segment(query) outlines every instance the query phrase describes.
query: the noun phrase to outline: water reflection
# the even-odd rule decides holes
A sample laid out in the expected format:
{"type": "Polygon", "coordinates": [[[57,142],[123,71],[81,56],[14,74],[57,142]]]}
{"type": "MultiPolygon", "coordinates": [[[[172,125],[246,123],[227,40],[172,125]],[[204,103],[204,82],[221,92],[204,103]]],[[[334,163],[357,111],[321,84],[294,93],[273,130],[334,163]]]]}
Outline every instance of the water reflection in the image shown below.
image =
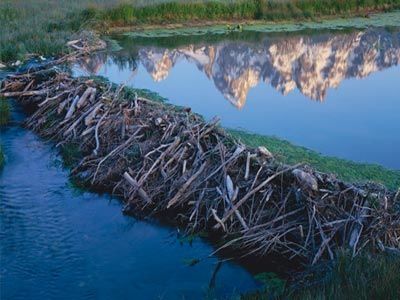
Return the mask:
{"type": "Polygon", "coordinates": [[[296,89],[309,99],[323,101],[326,97],[329,89],[336,88],[345,80],[351,78],[363,78],[375,72],[397,65],[400,60],[400,31],[395,31],[384,29],[369,29],[371,30],[337,34],[302,35],[279,37],[266,37],[257,43],[232,41],[222,41],[212,44],[203,43],[186,45],[173,48],[169,48],[150,46],[133,46],[134,41],[130,40],[122,41],[124,51],[98,55],[82,61],[79,66],[91,74],[98,74],[105,63],[117,64],[120,69],[129,69],[133,71],[132,78],[140,65],[144,67],[156,83],[165,80],[178,62],[184,60],[194,65],[211,80],[224,97],[237,107],[241,108],[245,105],[250,89],[261,83],[269,84],[285,96],[296,89]]]}

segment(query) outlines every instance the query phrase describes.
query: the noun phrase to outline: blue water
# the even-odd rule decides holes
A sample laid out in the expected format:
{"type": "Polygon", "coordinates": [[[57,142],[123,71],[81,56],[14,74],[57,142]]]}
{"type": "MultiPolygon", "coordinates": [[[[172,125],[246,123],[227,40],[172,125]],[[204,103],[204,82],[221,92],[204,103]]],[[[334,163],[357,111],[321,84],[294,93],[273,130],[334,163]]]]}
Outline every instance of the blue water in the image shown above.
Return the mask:
{"type": "Polygon", "coordinates": [[[121,214],[121,202],[108,196],[75,190],[68,179],[68,173],[62,168],[55,149],[32,133],[17,126],[1,129],[1,142],[7,156],[7,162],[0,175],[0,300],[21,299],[203,299],[207,296],[228,299],[259,287],[249,272],[234,263],[224,261],[220,266],[218,257],[208,257],[214,249],[201,239],[195,239],[192,244],[181,239],[177,230],[148,221],[142,221],[121,214]],[[199,263],[193,266],[187,265],[191,259],[200,259],[199,263]]]}
{"type": "Polygon", "coordinates": [[[249,42],[248,33],[242,33],[243,42],[239,37],[233,41],[226,37],[208,42],[206,37],[198,37],[199,41],[186,44],[182,42],[176,45],[162,46],[167,41],[158,39],[136,39],[122,36],[115,37],[123,49],[117,52],[103,53],[85,60],[74,66],[75,74],[95,74],[105,76],[114,82],[155,91],[175,104],[189,107],[209,119],[217,115],[225,127],[238,128],[264,135],[272,135],[330,156],[334,156],[359,162],[376,163],[392,169],[400,169],[400,99],[399,95],[400,73],[400,29],[371,29],[365,31],[301,34],[259,34],[249,42]]]}

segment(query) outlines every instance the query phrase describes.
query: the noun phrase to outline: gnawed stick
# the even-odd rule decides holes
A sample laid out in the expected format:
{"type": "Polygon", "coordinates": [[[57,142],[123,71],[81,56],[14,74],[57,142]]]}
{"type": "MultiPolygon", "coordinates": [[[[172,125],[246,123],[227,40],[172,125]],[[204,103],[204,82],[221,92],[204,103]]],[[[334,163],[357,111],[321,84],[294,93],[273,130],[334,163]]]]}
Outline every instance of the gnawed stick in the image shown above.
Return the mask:
{"type": "MultiPolygon", "coordinates": [[[[222,223],[226,222],[226,221],[234,212],[236,210],[247,200],[256,193],[277,177],[287,172],[296,168],[300,167],[302,164],[297,164],[297,165],[289,167],[283,170],[276,173],[268,178],[258,186],[254,189],[247,193],[242,199],[238,201],[230,211],[228,211],[222,219],[222,223]]],[[[214,226],[215,230],[219,228],[218,224],[214,226]]]]}
{"type": "Polygon", "coordinates": [[[57,95],[49,98],[46,98],[46,100],[40,103],[38,106],[41,107],[47,104],[47,103],[55,100],[66,94],[68,94],[73,91],[71,90],[66,90],[57,95]]]}
{"type": "Polygon", "coordinates": [[[79,102],[80,97],[77,95],[72,102],[72,103],[66,115],[64,120],[67,120],[71,118],[75,111],[78,100],[79,102]]]}
{"type": "Polygon", "coordinates": [[[96,147],[93,151],[94,155],[98,156],[98,152],[100,148],[99,130],[100,126],[103,121],[107,116],[109,112],[109,110],[105,112],[98,122],[95,128],[95,135],[96,147]]]}
{"type": "Polygon", "coordinates": [[[192,183],[194,181],[199,177],[204,170],[207,164],[205,163],[203,163],[197,172],[192,175],[185,183],[181,188],[169,202],[168,201],[167,209],[176,204],[179,200],[182,195],[188,188],[192,183]]]}
{"type": "Polygon", "coordinates": [[[78,101],[76,105],[76,106],[78,109],[82,107],[88,99],[89,98],[90,98],[94,90],[93,88],[89,87],[88,87],[82,95],[78,101]]]}
{"type": "Polygon", "coordinates": [[[15,92],[6,92],[0,93],[0,97],[10,98],[13,97],[22,97],[37,96],[46,95],[49,91],[48,89],[44,89],[42,90],[29,91],[15,92]]]}
{"type": "Polygon", "coordinates": [[[137,192],[140,198],[146,202],[147,204],[151,204],[152,202],[151,198],[148,195],[139,185],[137,181],[130,176],[126,171],[123,176],[128,181],[130,185],[132,185],[137,192]]]}

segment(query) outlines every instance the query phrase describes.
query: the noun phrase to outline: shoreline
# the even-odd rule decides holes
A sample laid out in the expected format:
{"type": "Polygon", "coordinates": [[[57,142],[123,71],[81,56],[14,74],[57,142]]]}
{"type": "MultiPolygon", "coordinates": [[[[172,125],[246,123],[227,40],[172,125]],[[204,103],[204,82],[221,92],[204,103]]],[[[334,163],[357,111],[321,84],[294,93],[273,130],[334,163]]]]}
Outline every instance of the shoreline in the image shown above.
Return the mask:
{"type": "MultiPolygon", "coordinates": [[[[358,246],[351,237],[342,236],[343,231],[353,235],[357,228],[354,224],[363,207],[359,203],[373,201],[369,208],[374,216],[371,220],[363,220],[365,228],[376,226],[375,222],[392,222],[399,217],[394,208],[398,195],[378,187],[369,185],[360,187],[340,181],[330,175],[316,171],[302,164],[286,165],[277,161],[266,147],[251,148],[244,146],[225,132],[216,121],[205,123],[201,117],[184,108],[157,102],[138,96],[135,91],[87,78],[72,78],[67,74],[48,68],[32,73],[14,75],[5,80],[2,96],[15,97],[22,105],[33,107],[32,115],[27,122],[28,127],[43,137],[58,142],[64,155],[64,161],[70,164],[72,177],[93,187],[108,191],[121,196],[126,203],[125,212],[150,216],[163,215],[174,224],[181,224],[190,233],[207,232],[218,235],[224,245],[218,249],[233,248],[237,252],[262,257],[267,254],[280,254],[284,257],[313,264],[323,259],[335,259],[325,248],[314,248],[322,242],[317,229],[311,239],[305,240],[304,230],[309,231],[316,226],[322,226],[328,212],[330,221],[343,218],[343,214],[351,214],[346,224],[339,223],[331,236],[329,244],[333,249],[350,246],[356,252],[358,246]],[[317,212],[319,220],[314,224],[309,217],[321,205],[317,212]],[[275,236],[280,236],[280,243],[276,244],[275,236]],[[348,205],[344,206],[341,199],[347,199],[348,205]],[[266,196],[270,204],[262,204],[266,196]],[[329,202],[322,201],[326,196],[329,202]],[[273,235],[268,234],[272,229],[273,235]]],[[[362,243],[373,245],[376,239],[387,242],[382,249],[391,248],[397,243],[380,236],[370,236],[371,229],[359,232],[362,243]]],[[[395,224],[391,227],[385,227],[388,231],[397,230],[395,224]]]]}
{"type": "Polygon", "coordinates": [[[309,19],[286,19],[273,21],[267,20],[241,19],[219,20],[212,20],[192,21],[176,23],[143,24],[125,25],[121,26],[117,24],[111,24],[110,27],[103,30],[99,30],[98,33],[115,34],[120,34],[130,32],[138,33],[146,31],[169,30],[178,30],[203,29],[207,30],[213,27],[226,26],[230,26],[235,33],[235,26],[242,26],[242,30],[248,26],[250,31],[252,26],[275,27],[279,27],[276,31],[271,30],[271,32],[282,32],[279,28],[280,26],[303,26],[307,24],[320,24],[327,21],[336,21],[345,22],[350,20],[359,19],[369,20],[372,17],[379,15],[384,15],[399,11],[399,8],[389,9],[390,10],[378,9],[372,10],[366,9],[365,12],[352,12],[336,15],[324,15],[309,19]]]}
{"type": "Polygon", "coordinates": [[[31,3],[21,7],[14,7],[12,1],[0,6],[0,16],[7,16],[0,19],[0,27],[9,28],[0,39],[0,67],[13,62],[23,61],[31,55],[50,57],[66,54],[69,48],[64,44],[72,38],[78,37],[80,31],[91,31],[103,34],[108,32],[115,33],[134,29],[138,32],[145,30],[166,29],[177,30],[189,25],[189,29],[196,29],[192,26],[206,25],[199,28],[203,30],[212,25],[220,24],[224,27],[229,27],[233,32],[237,29],[242,30],[242,25],[236,23],[246,22],[250,27],[281,26],[296,26],[303,23],[309,23],[318,24],[322,22],[336,20],[343,21],[350,20],[358,16],[366,20],[377,13],[389,13],[400,9],[400,0],[388,1],[368,4],[344,3],[333,0],[328,2],[323,5],[317,1],[303,2],[273,3],[266,0],[249,0],[248,3],[239,1],[231,4],[222,2],[188,3],[168,3],[137,7],[128,4],[116,5],[110,7],[79,5],[63,6],[65,12],[61,18],[53,12],[31,3]]]}
{"type": "Polygon", "coordinates": [[[400,185],[400,170],[387,168],[378,164],[363,162],[358,162],[338,157],[325,155],[309,148],[297,145],[278,137],[261,135],[256,133],[249,132],[236,129],[226,128],[226,131],[248,146],[254,147],[263,146],[269,148],[276,158],[284,163],[291,164],[301,161],[306,163],[314,168],[327,173],[333,174],[341,180],[361,184],[381,184],[390,190],[397,190],[400,185]]]}

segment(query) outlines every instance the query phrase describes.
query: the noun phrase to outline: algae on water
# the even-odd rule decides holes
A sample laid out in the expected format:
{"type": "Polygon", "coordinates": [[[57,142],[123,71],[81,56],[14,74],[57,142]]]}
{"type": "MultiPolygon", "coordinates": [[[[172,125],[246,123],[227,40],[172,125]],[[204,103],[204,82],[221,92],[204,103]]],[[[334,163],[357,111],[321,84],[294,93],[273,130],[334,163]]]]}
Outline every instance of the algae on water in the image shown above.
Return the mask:
{"type": "MultiPolygon", "coordinates": [[[[247,32],[251,31],[256,32],[292,32],[306,30],[341,30],[353,28],[358,29],[364,29],[370,27],[398,27],[400,24],[400,11],[393,11],[395,12],[373,14],[369,17],[360,17],[333,19],[328,19],[317,22],[313,21],[276,23],[277,22],[271,23],[247,25],[242,25],[240,31],[247,32]]],[[[229,26],[223,25],[215,25],[217,26],[195,27],[189,28],[159,29],[140,31],[136,31],[124,33],[123,35],[133,37],[150,38],[178,36],[187,36],[213,34],[226,34],[232,32],[232,30],[229,26]]]]}

